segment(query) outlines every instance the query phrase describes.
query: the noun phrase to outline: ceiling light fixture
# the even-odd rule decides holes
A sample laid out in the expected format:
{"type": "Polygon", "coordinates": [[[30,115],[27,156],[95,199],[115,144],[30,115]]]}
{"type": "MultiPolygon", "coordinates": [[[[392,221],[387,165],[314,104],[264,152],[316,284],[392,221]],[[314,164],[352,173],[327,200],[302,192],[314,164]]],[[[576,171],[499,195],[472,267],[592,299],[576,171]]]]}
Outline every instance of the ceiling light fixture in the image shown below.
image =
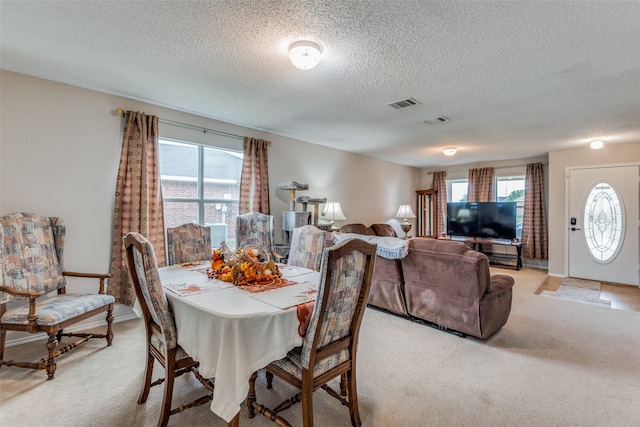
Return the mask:
{"type": "Polygon", "coordinates": [[[308,70],[314,68],[319,63],[322,51],[319,45],[310,41],[298,41],[290,45],[289,50],[289,57],[293,65],[300,70],[308,70]]]}
{"type": "Polygon", "coordinates": [[[456,154],[457,152],[457,148],[453,147],[448,147],[450,148],[444,148],[442,151],[444,155],[448,156],[452,156],[456,154]]]}
{"type": "Polygon", "coordinates": [[[595,140],[590,143],[590,148],[595,149],[599,149],[603,148],[604,144],[604,142],[600,140],[595,140]]]}

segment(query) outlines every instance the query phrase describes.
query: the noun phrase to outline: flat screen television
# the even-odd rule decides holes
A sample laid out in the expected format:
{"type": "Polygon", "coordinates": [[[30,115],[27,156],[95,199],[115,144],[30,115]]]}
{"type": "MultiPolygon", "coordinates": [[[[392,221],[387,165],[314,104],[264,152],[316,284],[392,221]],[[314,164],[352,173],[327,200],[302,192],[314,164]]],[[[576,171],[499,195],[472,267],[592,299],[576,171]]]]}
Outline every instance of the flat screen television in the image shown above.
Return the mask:
{"type": "Polygon", "coordinates": [[[447,235],[454,237],[469,237],[511,240],[516,237],[516,202],[449,202],[447,205],[447,235]]]}

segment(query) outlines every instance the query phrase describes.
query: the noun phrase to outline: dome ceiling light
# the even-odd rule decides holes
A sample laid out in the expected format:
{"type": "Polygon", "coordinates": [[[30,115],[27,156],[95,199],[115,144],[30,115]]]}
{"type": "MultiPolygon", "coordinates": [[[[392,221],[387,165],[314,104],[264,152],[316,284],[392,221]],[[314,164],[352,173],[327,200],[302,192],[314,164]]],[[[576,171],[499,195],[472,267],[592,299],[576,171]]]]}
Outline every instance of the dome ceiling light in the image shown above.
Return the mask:
{"type": "Polygon", "coordinates": [[[604,142],[600,140],[595,140],[590,143],[590,148],[595,149],[599,149],[603,148],[604,144],[604,142]]]}
{"type": "Polygon", "coordinates": [[[300,70],[309,70],[315,67],[319,63],[322,51],[319,45],[310,41],[298,41],[290,45],[289,50],[289,57],[293,65],[300,70]]]}
{"type": "Polygon", "coordinates": [[[449,156],[454,156],[457,152],[457,148],[453,147],[447,147],[449,148],[444,148],[442,151],[444,155],[449,156]]]}

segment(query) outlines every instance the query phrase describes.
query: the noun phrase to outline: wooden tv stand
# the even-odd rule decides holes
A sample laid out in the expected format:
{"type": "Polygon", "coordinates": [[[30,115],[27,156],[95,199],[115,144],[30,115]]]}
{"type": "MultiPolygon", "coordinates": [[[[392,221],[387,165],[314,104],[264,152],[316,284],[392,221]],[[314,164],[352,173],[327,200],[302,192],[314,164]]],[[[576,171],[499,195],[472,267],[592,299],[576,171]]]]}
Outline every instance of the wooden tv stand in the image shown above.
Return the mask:
{"type": "Polygon", "coordinates": [[[522,249],[522,242],[520,241],[514,242],[509,240],[503,239],[475,238],[471,237],[454,237],[456,236],[450,238],[450,240],[463,242],[473,249],[486,255],[489,259],[491,265],[497,267],[518,270],[522,267],[521,253],[522,249]],[[494,252],[493,246],[511,247],[515,247],[517,253],[498,252],[494,252]],[[505,263],[506,260],[515,260],[515,265],[512,263],[505,263]]]}

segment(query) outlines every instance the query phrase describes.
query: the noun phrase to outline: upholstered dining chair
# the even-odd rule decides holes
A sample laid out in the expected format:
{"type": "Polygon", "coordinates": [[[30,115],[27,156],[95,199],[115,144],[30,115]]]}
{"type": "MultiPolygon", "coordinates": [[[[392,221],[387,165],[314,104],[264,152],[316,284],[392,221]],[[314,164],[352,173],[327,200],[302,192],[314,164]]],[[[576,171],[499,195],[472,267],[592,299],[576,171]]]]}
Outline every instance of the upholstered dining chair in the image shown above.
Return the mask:
{"type": "Polygon", "coordinates": [[[303,426],[313,427],[313,402],[312,395],[315,390],[322,388],[349,408],[352,426],[361,426],[358,405],[356,378],[356,359],[359,331],[370,288],[376,255],[376,246],[360,239],[349,239],[335,246],[324,249],[320,271],[321,277],[314,309],[302,346],[294,349],[284,358],[270,363],[267,367],[267,388],[271,388],[271,382],[274,374],[300,391],[297,395],[280,404],[276,409],[269,409],[256,401],[255,388],[257,373],[253,374],[250,380],[247,402],[250,419],[254,416],[256,410],[279,425],[291,425],[277,413],[298,401],[302,402],[303,426]],[[339,376],[346,377],[347,398],[342,397],[339,393],[327,385],[329,381],[339,376]]]}
{"type": "Polygon", "coordinates": [[[112,346],[113,334],[112,329],[114,297],[106,294],[105,280],[112,276],[108,274],[86,273],[66,271],[64,267],[64,248],[66,229],[63,219],[55,217],[45,217],[29,213],[14,213],[0,217],[0,366],[4,365],[47,371],[48,380],[54,379],[58,357],[94,338],[105,338],[108,346],[112,346]],[[6,331],[14,331],[48,335],[46,346],[48,355],[36,362],[4,360],[6,331]],[[69,326],[106,311],[106,333],[62,332],[69,326]],[[94,278],[100,287],[90,288],[94,293],[67,293],[67,277],[94,278]],[[61,348],[57,348],[62,336],[81,338],[61,348]]]}
{"type": "Polygon", "coordinates": [[[128,271],[136,293],[141,309],[146,331],[146,365],[143,385],[138,400],[139,404],[146,402],[151,387],[164,383],[164,392],[158,426],[166,426],[170,416],[192,407],[200,405],[212,400],[214,387],[213,380],[204,379],[197,370],[198,363],[178,345],[175,321],[158,275],[157,261],[154,249],[150,242],[139,233],[132,232],[124,235],[124,242],[126,250],[128,271]],[[192,372],[199,381],[205,386],[209,393],[187,404],[171,410],[174,379],[187,372],[192,372]],[[165,369],[165,378],[151,382],[155,358],[165,369]]]}
{"type": "Polygon", "coordinates": [[[210,258],[212,250],[211,245],[211,237],[209,227],[193,223],[189,223],[171,228],[167,228],[167,265],[179,264],[180,263],[202,261],[210,258]]]}
{"type": "Polygon", "coordinates": [[[298,227],[294,229],[292,234],[290,251],[288,256],[287,265],[307,268],[319,271],[324,247],[333,245],[331,238],[331,232],[324,231],[313,225],[305,225],[307,226],[298,227]]]}
{"type": "Polygon", "coordinates": [[[261,246],[270,254],[272,259],[277,262],[281,262],[283,257],[274,250],[274,216],[256,212],[250,212],[236,216],[236,239],[238,249],[250,244],[261,246]]]}

